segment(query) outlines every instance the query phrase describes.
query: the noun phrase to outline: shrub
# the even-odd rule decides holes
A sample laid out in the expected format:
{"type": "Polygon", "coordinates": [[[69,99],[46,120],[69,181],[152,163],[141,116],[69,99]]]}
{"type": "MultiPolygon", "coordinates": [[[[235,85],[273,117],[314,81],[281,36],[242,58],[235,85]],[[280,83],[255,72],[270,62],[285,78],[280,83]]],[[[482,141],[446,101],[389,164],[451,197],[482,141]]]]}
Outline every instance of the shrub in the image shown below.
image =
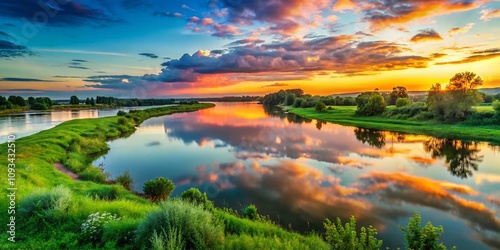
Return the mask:
{"type": "Polygon", "coordinates": [[[326,250],[330,249],[328,245],[318,237],[308,237],[305,241],[300,238],[296,237],[279,237],[275,235],[267,237],[260,235],[253,235],[244,234],[240,235],[230,235],[228,236],[224,245],[224,249],[232,250],[233,249],[242,250],[265,249],[278,249],[301,250],[322,250],[322,249],[326,250]]]}
{"type": "Polygon", "coordinates": [[[116,177],[116,182],[122,185],[125,189],[130,190],[131,190],[133,185],[134,181],[129,171],[127,170],[116,177]]]}
{"type": "Polygon", "coordinates": [[[410,100],[407,98],[398,98],[396,101],[395,105],[397,106],[395,107],[402,107],[410,105],[410,100]]]}
{"type": "Polygon", "coordinates": [[[254,220],[258,217],[257,210],[256,206],[252,204],[251,204],[242,209],[242,214],[243,212],[244,217],[249,219],[254,220]]]}
{"type": "Polygon", "coordinates": [[[444,232],[442,226],[434,227],[430,221],[422,229],[420,226],[421,218],[418,212],[415,212],[413,217],[410,219],[407,227],[401,227],[401,229],[405,234],[405,238],[408,249],[419,250],[429,250],[446,249],[446,247],[441,243],[438,244],[439,236],[444,232]]]}
{"type": "Polygon", "coordinates": [[[102,200],[115,200],[118,196],[118,192],[119,190],[117,186],[101,186],[101,187],[89,190],[88,195],[102,200]]]}
{"type": "Polygon", "coordinates": [[[172,237],[179,233],[181,239],[177,239],[178,242],[183,241],[186,245],[186,249],[214,249],[221,246],[224,240],[224,227],[221,221],[217,220],[210,211],[206,211],[199,207],[186,203],[181,200],[171,200],[163,203],[158,210],[150,212],[147,216],[139,225],[136,234],[136,245],[147,248],[152,247],[151,240],[155,242],[159,239],[153,239],[155,232],[161,239],[162,235],[172,237]]]}
{"type": "Polygon", "coordinates": [[[377,230],[371,226],[367,229],[364,227],[361,228],[358,238],[356,228],[356,221],[354,216],[351,216],[350,221],[343,226],[340,218],[337,218],[337,226],[328,219],[325,220],[324,225],[326,231],[325,234],[326,241],[332,246],[332,249],[343,249],[347,250],[356,249],[380,249],[382,245],[382,240],[375,239],[375,235],[377,235],[377,230]]]}
{"type": "Polygon", "coordinates": [[[315,106],[316,111],[324,112],[326,110],[327,106],[322,101],[318,101],[315,106]]]}
{"type": "Polygon", "coordinates": [[[139,222],[136,220],[125,220],[121,220],[111,221],[103,225],[103,229],[102,240],[104,242],[109,242],[113,243],[117,247],[122,247],[133,244],[135,237],[135,232],[137,228],[139,222]]]}
{"type": "Polygon", "coordinates": [[[151,239],[150,238],[151,244],[151,248],[154,250],[182,250],[186,249],[185,246],[186,245],[182,238],[182,233],[181,229],[173,228],[175,229],[170,230],[170,234],[167,234],[165,230],[163,230],[159,233],[155,230],[151,239]]]}
{"type": "Polygon", "coordinates": [[[118,124],[126,124],[127,123],[127,119],[125,117],[121,117],[119,118],[118,119],[118,124]]]}
{"type": "Polygon", "coordinates": [[[102,238],[104,225],[112,221],[118,221],[121,219],[117,215],[105,212],[101,213],[97,212],[89,215],[87,219],[80,227],[82,233],[81,236],[82,241],[86,243],[93,243],[93,244],[101,242],[102,238]]]}
{"type": "Polygon", "coordinates": [[[497,112],[496,113],[500,115],[500,100],[496,100],[494,101],[493,101],[492,105],[493,109],[497,112]]]}
{"type": "Polygon", "coordinates": [[[20,203],[19,208],[19,212],[23,213],[27,215],[27,217],[32,216],[37,216],[43,218],[47,218],[63,214],[67,211],[70,205],[72,195],[71,190],[66,187],[62,186],[57,186],[49,191],[37,192],[31,194],[23,199],[20,203]]]}
{"type": "Polygon", "coordinates": [[[79,177],[80,179],[94,182],[99,183],[105,183],[107,177],[103,170],[94,166],[91,166],[89,167],[79,174],[79,177]]]}
{"type": "Polygon", "coordinates": [[[163,200],[167,199],[175,187],[175,186],[171,180],[162,177],[158,177],[154,180],[149,180],[144,183],[143,190],[144,194],[152,200],[155,201],[163,200]]]}
{"type": "Polygon", "coordinates": [[[384,98],[380,93],[376,92],[365,92],[358,95],[355,100],[356,100],[357,109],[356,111],[356,115],[361,116],[371,116],[381,114],[385,111],[386,105],[384,98]]]}
{"type": "Polygon", "coordinates": [[[117,113],[118,116],[125,116],[127,113],[125,111],[119,110],[117,113]]]}
{"type": "Polygon", "coordinates": [[[202,193],[196,188],[191,188],[181,193],[181,198],[196,205],[201,205],[206,209],[210,210],[213,209],[213,204],[207,197],[206,193],[202,193]]]}

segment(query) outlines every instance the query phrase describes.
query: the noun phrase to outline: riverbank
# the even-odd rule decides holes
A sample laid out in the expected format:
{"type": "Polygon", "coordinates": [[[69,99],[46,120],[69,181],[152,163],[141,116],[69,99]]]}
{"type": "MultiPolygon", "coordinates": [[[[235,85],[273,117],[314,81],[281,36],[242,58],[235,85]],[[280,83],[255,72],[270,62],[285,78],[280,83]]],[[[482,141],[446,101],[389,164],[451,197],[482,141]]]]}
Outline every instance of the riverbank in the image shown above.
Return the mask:
{"type": "MultiPolygon", "coordinates": [[[[148,219],[148,212],[157,211],[164,206],[145,199],[120,186],[103,183],[97,178],[86,182],[83,177],[89,178],[89,174],[81,175],[90,169],[98,169],[90,164],[92,160],[108,151],[106,141],[128,135],[133,132],[138,125],[148,118],[182,112],[190,112],[212,107],[215,105],[202,103],[158,108],[136,111],[120,116],[100,118],[71,120],[55,127],[15,141],[14,174],[9,184],[5,179],[0,184],[1,189],[18,188],[9,194],[15,195],[14,206],[18,208],[12,215],[7,213],[8,207],[12,205],[12,201],[5,194],[0,197],[0,206],[4,212],[0,214],[0,222],[4,225],[12,223],[10,236],[4,231],[0,244],[2,249],[137,249],[145,246],[136,244],[134,234],[139,225],[148,219]],[[104,212],[117,215],[121,221],[97,228],[93,233],[97,236],[91,240],[82,233],[82,226],[90,215],[104,212]],[[53,164],[62,164],[81,176],[78,181],[56,169],[53,164]],[[16,241],[9,241],[8,237],[16,241]]],[[[265,219],[253,220],[245,219],[233,211],[216,209],[209,214],[192,205],[190,209],[197,213],[193,215],[193,220],[202,213],[212,218],[224,228],[225,232],[218,241],[221,249],[240,249],[244,247],[256,248],[269,247],[277,249],[285,248],[296,249],[329,249],[328,244],[317,234],[306,235],[290,232],[265,219]]],[[[210,225],[199,222],[189,226],[197,228],[205,227],[214,230],[210,225]]],[[[8,143],[0,144],[0,152],[8,152],[8,143]]],[[[1,167],[11,164],[5,156],[0,161],[1,167]]],[[[197,234],[186,228],[188,234],[197,234]]],[[[3,174],[8,175],[5,168],[3,174]]],[[[99,172],[92,173],[97,176],[99,172]]]]}
{"type": "Polygon", "coordinates": [[[417,121],[398,119],[391,119],[380,116],[362,117],[355,116],[356,107],[352,106],[330,106],[333,108],[320,113],[313,108],[295,108],[288,106],[282,107],[289,112],[306,118],[319,120],[343,125],[360,127],[364,128],[416,134],[422,134],[442,138],[449,138],[476,141],[484,141],[496,143],[500,143],[500,126],[473,126],[457,124],[445,124],[432,121],[417,121]]]}

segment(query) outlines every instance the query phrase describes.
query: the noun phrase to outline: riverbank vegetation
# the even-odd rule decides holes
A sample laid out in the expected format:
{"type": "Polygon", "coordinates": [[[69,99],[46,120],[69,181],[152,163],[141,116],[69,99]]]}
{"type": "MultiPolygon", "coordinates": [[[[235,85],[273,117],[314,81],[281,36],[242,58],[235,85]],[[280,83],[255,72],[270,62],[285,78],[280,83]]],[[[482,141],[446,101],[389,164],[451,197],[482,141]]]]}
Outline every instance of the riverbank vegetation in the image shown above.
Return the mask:
{"type": "MultiPolygon", "coordinates": [[[[67,121],[53,128],[16,141],[16,200],[19,206],[15,214],[15,242],[8,241],[6,236],[1,239],[2,249],[273,249],[349,249],[353,246],[362,246],[366,249],[380,249],[382,242],[376,238],[377,232],[375,228],[358,228],[354,217],[344,225],[338,218],[335,224],[326,220],[324,232],[298,233],[284,229],[266,217],[258,214],[256,206],[248,205],[240,212],[229,209],[215,208],[205,194],[196,189],[189,189],[178,197],[169,198],[173,184],[168,180],[158,182],[165,192],[157,196],[148,198],[129,190],[134,178],[124,173],[116,182],[109,180],[102,168],[91,165],[92,160],[106,152],[105,141],[127,135],[144,120],[151,117],[212,107],[212,104],[192,104],[128,112],[122,116],[67,121]],[[91,169],[98,178],[86,178],[90,180],[75,180],[55,169],[53,164],[63,162],[67,167],[80,174],[91,169]]],[[[432,238],[421,235],[417,240],[424,242],[436,242],[440,234],[431,234],[432,238]]],[[[10,202],[4,194],[0,199],[0,207],[8,207],[10,202]]],[[[1,223],[8,224],[10,217],[5,212],[0,217],[1,223]]],[[[406,233],[412,235],[419,227],[413,227],[406,233]]],[[[0,150],[7,151],[7,144],[0,144],[0,150]]],[[[1,166],[7,166],[7,159],[0,160],[1,166]]],[[[0,187],[6,191],[7,183],[1,182],[0,187]]],[[[424,246],[416,249],[431,249],[424,246]]],[[[405,244],[402,238],[401,245],[405,244]]]]}
{"type": "Polygon", "coordinates": [[[344,105],[345,98],[339,102],[331,96],[324,97],[307,95],[300,90],[295,89],[282,91],[266,95],[262,101],[264,105],[282,105],[288,111],[306,118],[365,128],[431,135],[431,136],[470,140],[481,140],[500,143],[500,108],[495,108],[500,106],[500,96],[481,93],[476,88],[482,84],[481,78],[470,72],[462,72],[452,77],[445,89],[439,84],[433,85],[425,98],[413,98],[407,94],[406,87],[400,86],[394,87],[392,92],[384,93],[377,90],[361,93],[354,100],[355,105],[344,105]],[[486,97],[491,103],[484,103],[486,97]],[[412,101],[416,99],[421,101],[412,101]]]}

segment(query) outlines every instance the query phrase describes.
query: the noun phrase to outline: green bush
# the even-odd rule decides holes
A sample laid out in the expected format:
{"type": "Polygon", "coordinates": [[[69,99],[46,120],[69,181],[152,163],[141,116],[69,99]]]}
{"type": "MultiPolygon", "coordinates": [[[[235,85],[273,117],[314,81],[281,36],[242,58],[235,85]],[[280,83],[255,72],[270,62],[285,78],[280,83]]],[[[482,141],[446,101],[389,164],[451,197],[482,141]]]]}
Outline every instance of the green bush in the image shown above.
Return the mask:
{"type": "Polygon", "coordinates": [[[328,219],[325,220],[324,225],[326,231],[325,234],[326,241],[331,245],[332,249],[347,250],[355,249],[376,250],[380,249],[382,245],[382,241],[375,238],[376,235],[378,234],[376,229],[370,226],[367,230],[364,226],[361,229],[358,238],[356,227],[356,221],[354,216],[351,216],[350,221],[343,226],[340,218],[337,218],[337,226],[328,219]]]}
{"type": "Polygon", "coordinates": [[[418,212],[414,212],[414,216],[410,219],[407,227],[401,227],[401,230],[405,233],[405,237],[406,243],[408,249],[417,250],[443,250],[448,249],[441,243],[437,243],[440,237],[444,230],[443,230],[442,226],[434,227],[430,221],[422,229],[420,226],[421,221],[421,217],[418,212]]]}
{"type": "Polygon", "coordinates": [[[409,106],[410,104],[410,100],[407,98],[398,98],[396,101],[395,105],[397,106],[395,107],[400,107],[409,106]]]}
{"type": "Polygon", "coordinates": [[[161,230],[163,231],[159,233],[155,231],[154,232],[152,238],[150,239],[151,243],[151,248],[154,250],[182,250],[186,249],[185,246],[186,245],[182,237],[182,233],[181,229],[173,228],[175,229],[170,230],[169,229],[170,233],[169,235],[165,230],[161,230]]]}
{"type": "Polygon", "coordinates": [[[58,186],[53,188],[49,191],[35,192],[22,199],[19,206],[19,212],[25,214],[26,217],[37,216],[43,218],[48,218],[60,215],[66,213],[70,205],[72,195],[71,190],[66,187],[62,186],[58,186]]]}
{"type": "Polygon", "coordinates": [[[94,182],[99,183],[105,183],[107,178],[107,176],[102,169],[98,168],[94,166],[91,166],[89,167],[79,174],[79,177],[80,179],[94,182]]]}
{"type": "Polygon", "coordinates": [[[119,110],[117,113],[118,116],[125,116],[127,113],[125,111],[119,110]]]}
{"type": "Polygon", "coordinates": [[[149,198],[154,201],[164,200],[168,198],[175,187],[175,186],[171,180],[162,177],[158,177],[154,180],[149,180],[144,183],[143,190],[144,194],[149,198]]]}
{"type": "Polygon", "coordinates": [[[327,107],[328,106],[324,105],[326,104],[320,101],[318,101],[315,106],[315,110],[321,112],[322,112],[326,111],[327,107]]]}
{"type": "Polygon", "coordinates": [[[357,109],[355,113],[356,115],[361,116],[371,116],[381,114],[385,111],[386,105],[384,97],[379,93],[377,92],[365,92],[358,95],[355,100],[356,100],[357,109]]]}
{"type": "Polygon", "coordinates": [[[127,170],[116,177],[116,182],[122,185],[125,189],[130,190],[132,189],[134,181],[129,171],[127,170]]]}
{"type": "Polygon", "coordinates": [[[242,214],[243,212],[244,217],[249,219],[254,220],[258,217],[257,210],[256,206],[252,204],[251,204],[242,209],[242,214]]]}
{"type": "Polygon", "coordinates": [[[114,200],[118,197],[119,189],[117,186],[100,186],[100,187],[92,189],[89,190],[88,193],[89,196],[97,198],[103,200],[114,200]]]}
{"type": "Polygon", "coordinates": [[[178,200],[173,200],[162,203],[160,208],[149,213],[145,219],[139,225],[136,234],[136,245],[145,248],[152,247],[151,240],[155,241],[153,238],[155,233],[161,235],[164,231],[168,237],[177,233],[181,235],[180,240],[186,244],[186,249],[214,249],[221,246],[224,240],[224,227],[221,221],[214,218],[213,214],[200,207],[178,200]]]}
{"type": "Polygon", "coordinates": [[[134,220],[119,220],[115,221],[111,221],[103,226],[102,242],[111,243],[116,247],[122,248],[126,246],[129,246],[133,244],[135,239],[135,232],[140,221],[134,220]]]}
{"type": "Polygon", "coordinates": [[[125,117],[121,117],[119,118],[118,119],[118,124],[126,124],[127,123],[127,119],[125,117]]]}
{"type": "Polygon", "coordinates": [[[492,105],[493,109],[497,112],[496,113],[500,115],[500,100],[496,100],[494,101],[493,101],[492,105]]]}
{"type": "Polygon", "coordinates": [[[206,193],[201,193],[198,189],[193,187],[185,191],[181,194],[181,198],[187,201],[196,205],[201,205],[206,209],[210,210],[213,209],[213,204],[207,197],[206,193]]]}

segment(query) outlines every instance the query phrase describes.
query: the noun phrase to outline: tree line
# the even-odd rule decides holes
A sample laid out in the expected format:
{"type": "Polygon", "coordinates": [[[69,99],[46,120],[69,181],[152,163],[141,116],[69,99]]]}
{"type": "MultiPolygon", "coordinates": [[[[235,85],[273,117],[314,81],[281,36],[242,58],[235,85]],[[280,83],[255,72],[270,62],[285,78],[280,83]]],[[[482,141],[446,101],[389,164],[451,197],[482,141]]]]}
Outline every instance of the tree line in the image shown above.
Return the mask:
{"type": "Polygon", "coordinates": [[[14,96],[12,95],[7,98],[3,96],[0,96],[0,111],[5,110],[22,108],[22,109],[45,110],[51,108],[54,103],[49,97],[30,97],[26,99],[20,96],[14,96]]]}
{"type": "Polygon", "coordinates": [[[393,88],[392,92],[386,93],[375,90],[361,93],[356,97],[311,96],[300,89],[281,90],[277,92],[265,95],[262,100],[263,105],[281,105],[305,108],[313,107],[320,112],[324,112],[332,106],[356,106],[356,116],[370,116],[381,115],[388,118],[424,120],[435,120],[445,122],[464,122],[473,125],[482,125],[500,124],[500,94],[492,95],[479,92],[477,88],[483,84],[481,77],[471,72],[462,72],[454,75],[444,89],[440,83],[432,85],[427,95],[419,95],[410,97],[405,86],[397,86],[393,88]],[[491,103],[495,112],[476,112],[472,107],[482,103],[491,103]],[[392,104],[395,108],[387,109],[392,104]]]}

